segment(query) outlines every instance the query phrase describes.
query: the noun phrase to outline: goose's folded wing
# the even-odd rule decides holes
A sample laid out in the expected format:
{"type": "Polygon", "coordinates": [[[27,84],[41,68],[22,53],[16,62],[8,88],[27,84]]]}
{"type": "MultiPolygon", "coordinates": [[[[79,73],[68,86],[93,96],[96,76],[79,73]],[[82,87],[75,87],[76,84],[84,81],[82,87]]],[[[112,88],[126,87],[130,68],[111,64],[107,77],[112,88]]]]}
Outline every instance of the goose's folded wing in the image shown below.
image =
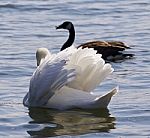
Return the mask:
{"type": "MultiPolygon", "coordinates": [[[[66,59],[63,58],[65,57],[60,58],[60,56],[56,56],[52,58],[45,60],[36,70],[33,74],[31,79],[30,82],[30,86],[28,96],[28,106],[44,106],[47,102],[53,95],[55,92],[56,91],[65,85],[73,79],[74,79],[75,75],[75,70],[73,69],[67,69],[65,68],[66,64],[66,59]]],[[[24,103],[25,105],[26,100],[24,98],[24,103]]]]}

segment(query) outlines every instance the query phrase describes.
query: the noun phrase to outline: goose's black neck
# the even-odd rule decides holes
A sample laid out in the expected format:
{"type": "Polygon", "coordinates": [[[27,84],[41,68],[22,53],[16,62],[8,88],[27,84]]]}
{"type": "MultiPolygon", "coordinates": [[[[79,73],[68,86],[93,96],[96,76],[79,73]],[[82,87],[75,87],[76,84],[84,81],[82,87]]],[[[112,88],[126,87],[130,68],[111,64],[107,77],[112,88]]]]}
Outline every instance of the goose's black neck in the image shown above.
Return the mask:
{"type": "Polygon", "coordinates": [[[69,38],[68,39],[64,44],[61,49],[61,51],[71,46],[73,43],[75,39],[75,30],[73,24],[71,28],[69,31],[69,38]]]}

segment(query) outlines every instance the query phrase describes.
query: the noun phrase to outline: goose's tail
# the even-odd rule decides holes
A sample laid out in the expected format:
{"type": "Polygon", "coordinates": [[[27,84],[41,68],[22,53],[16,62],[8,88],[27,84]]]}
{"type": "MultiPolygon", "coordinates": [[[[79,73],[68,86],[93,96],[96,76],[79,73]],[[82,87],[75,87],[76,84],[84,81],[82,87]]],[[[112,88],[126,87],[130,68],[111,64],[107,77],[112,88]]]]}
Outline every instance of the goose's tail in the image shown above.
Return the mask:
{"type": "Polygon", "coordinates": [[[108,105],[113,95],[117,93],[119,91],[119,87],[118,86],[113,89],[108,93],[103,96],[98,97],[95,99],[93,107],[96,108],[107,108],[108,105]]]}

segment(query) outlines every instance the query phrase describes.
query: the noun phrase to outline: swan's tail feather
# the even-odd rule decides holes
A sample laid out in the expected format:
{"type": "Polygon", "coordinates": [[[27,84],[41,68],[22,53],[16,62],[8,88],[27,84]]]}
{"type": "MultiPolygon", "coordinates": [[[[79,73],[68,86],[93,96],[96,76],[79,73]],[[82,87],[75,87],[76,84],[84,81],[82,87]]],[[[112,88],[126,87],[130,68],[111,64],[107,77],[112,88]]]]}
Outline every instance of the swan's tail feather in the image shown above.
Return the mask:
{"type": "Polygon", "coordinates": [[[118,86],[113,89],[108,93],[103,96],[99,97],[96,98],[94,102],[94,105],[91,107],[100,108],[107,108],[108,105],[113,95],[117,93],[119,91],[119,87],[118,86]]]}
{"type": "Polygon", "coordinates": [[[101,54],[96,54],[96,52],[94,49],[89,49],[87,48],[83,49],[78,49],[76,53],[72,55],[68,63],[68,67],[72,68],[76,66],[76,69],[75,67],[77,74],[76,79],[75,79],[67,85],[73,88],[78,89],[85,91],[90,92],[95,89],[95,87],[99,85],[109,74],[113,72],[113,69],[110,64],[105,64],[105,61],[101,58],[101,54]]]}

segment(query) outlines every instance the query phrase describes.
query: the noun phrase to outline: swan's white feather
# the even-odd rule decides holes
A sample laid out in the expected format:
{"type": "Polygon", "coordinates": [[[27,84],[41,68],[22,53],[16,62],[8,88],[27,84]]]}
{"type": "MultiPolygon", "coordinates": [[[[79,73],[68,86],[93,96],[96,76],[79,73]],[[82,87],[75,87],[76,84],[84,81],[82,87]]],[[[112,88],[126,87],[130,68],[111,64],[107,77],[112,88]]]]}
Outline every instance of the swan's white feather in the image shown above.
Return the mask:
{"type": "Polygon", "coordinates": [[[25,106],[26,104],[30,104],[27,106],[44,106],[45,102],[46,104],[48,100],[55,92],[56,91],[65,85],[75,77],[75,70],[73,69],[68,69],[64,68],[66,64],[66,59],[62,59],[58,56],[54,56],[54,57],[48,59],[44,61],[40,65],[36,70],[32,76],[31,80],[30,81],[30,85],[28,97],[29,98],[24,101],[25,106]]]}
{"type": "Polygon", "coordinates": [[[110,91],[106,94],[102,96],[98,96],[87,92],[75,89],[64,86],[65,87],[63,87],[53,95],[51,99],[50,98],[46,106],[46,107],[53,108],[57,109],[64,110],[72,108],[81,108],[86,109],[103,108],[107,108],[108,105],[113,95],[119,91],[118,87],[115,88],[110,91]]]}
{"type": "MultiPolygon", "coordinates": [[[[47,107],[50,108],[63,109],[67,109],[75,107],[82,108],[88,108],[107,107],[108,104],[111,98],[114,94],[113,90],[109,94],[102,97],[93,95],[91,92],[98,85],[113,71],[113,69],[110,64],[105,64],[104,60],[102,59],[100,54],[97,55],[95,50],[86,48],[81,50],[81,48],[77,49],[73,46],[72,46],[62,51],[57,54],[48,56],[40,61],[42,61],[39,66],[33,74],[30,82],[30,86],[29,91],[25,97],[23,102],[25,106],[47,107]]],[[[117,89],[114,90],[116,93],[117,89]]]]}
{"type": "Polygon", "coordinates": [[[70,83],[67,85],[75,89],[78,89],[89,92],[93,91],[97,85],[99,85],[111,72],[112,74],[113,69],[112,69],[110,64],[105,64],[104,60],[101,57],[101,55],[97,55],[95,51],[92,49],[84,48],[86,49],[80,49],[74,54],[70,57],[69,62],[70,68],[72,64],[77,66],[77,71],[76,69],[77,75],[77,76],[75,80],[74,80],[70,83]]]}

